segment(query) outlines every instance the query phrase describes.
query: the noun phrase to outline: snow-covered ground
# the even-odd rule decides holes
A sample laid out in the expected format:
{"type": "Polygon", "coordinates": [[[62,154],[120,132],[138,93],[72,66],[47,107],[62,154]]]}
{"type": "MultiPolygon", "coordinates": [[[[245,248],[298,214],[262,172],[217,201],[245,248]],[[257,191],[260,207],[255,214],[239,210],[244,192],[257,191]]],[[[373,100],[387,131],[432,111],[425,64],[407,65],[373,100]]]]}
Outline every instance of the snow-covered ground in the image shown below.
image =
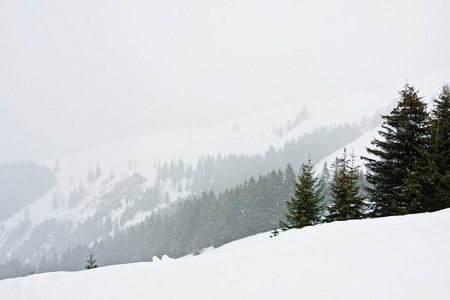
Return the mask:
{"type": "MultiPolygon", "coordinates": [[[[217,249],[211,249],[198,256],[189,256],[174,260],[166,257],[151,263],[140,263],[112,266],[78,272],[61,272],[33,275],[26,277],[0,281],[0,294],[2,299],[32,299],[37,300],[68,299],[166,299],[359,299],[450,299],[450,208],[439,212],[368,220],[337,222],[286,232],[272,239],[268,232],[233,242],[217,249]]],[[[101,266],[101,256],[97,261],[101,266]]]]}

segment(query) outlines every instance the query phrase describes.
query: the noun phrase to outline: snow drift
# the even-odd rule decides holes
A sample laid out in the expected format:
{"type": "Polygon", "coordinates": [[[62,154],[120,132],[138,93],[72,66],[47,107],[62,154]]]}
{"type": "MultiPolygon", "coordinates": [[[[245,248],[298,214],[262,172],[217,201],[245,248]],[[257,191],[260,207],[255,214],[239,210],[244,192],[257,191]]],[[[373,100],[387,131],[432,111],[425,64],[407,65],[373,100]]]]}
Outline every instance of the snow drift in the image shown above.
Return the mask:
{"type": "MultiPolygon", "coordinates": [[[[314,226],[286,232],[272,239],[268,232],[230,243],[218,249],[209,250],[198,256],[190,256],[175,260],[164,257],[151,263],[140,263],[113,266],[78,272],[56,272],[0,281],[0,295],[5,299],[150,299],[281,299],[286,298],[329,299],[448,299],[450,293],[450,208],[439,212],[368,220],[355,220],[314,226]]],[[[101,266],[101,256],[98,261],[101,266]]]]}

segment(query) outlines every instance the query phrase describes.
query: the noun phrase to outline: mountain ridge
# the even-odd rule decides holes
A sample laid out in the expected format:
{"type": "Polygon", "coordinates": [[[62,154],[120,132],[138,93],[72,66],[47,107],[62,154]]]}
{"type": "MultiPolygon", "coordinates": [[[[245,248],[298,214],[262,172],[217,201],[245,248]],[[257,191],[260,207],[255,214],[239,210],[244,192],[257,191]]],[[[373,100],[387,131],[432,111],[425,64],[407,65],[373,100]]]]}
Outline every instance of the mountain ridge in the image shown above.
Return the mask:
{"type": "MultiPolygon", "coordinates": [[[[276,149],[284,147],[286,143],[322,127],[329,128],[344,124],[356,124],[362,128],[360,136],[344,146],[354,150],[357,155],[364,155],[365,147],[370,146],[370,140],[377,136],[377,115],[388,112],[397,96],[398,87],[388,86],[330,99],[319,103],[311,102],[300,102],[262,110],[207,127],[156,133],[98,147],[68,156],[39,163],[53,170],[57,161],[60,169],[55,175],[57,184],[48,192],[0,224],[4,229],[0,235],[0,262],[14,257],[24,244],[42,224],[50,220],[62,221],[61,227],[73,233],[91,218],[97,215],[95,223],[104,236],[113,235],[116,231],[141,221],[151,214],[155,207],[147,211],[132,208],[143,201],[142,195],[157,184],[158,187],[151,201],[163,206],[191,193],[184,188],[191,180],[186,177],[179,179],[170,178],[163,181],[158,176],[158,165],[182,158],[185,165],[195,165],[201,157],[232,154],[263,155],[272,147],[276,149]],[[128,191],[114,197],[113,190],[126,182],[134,182],[128,191]],[[102,171],[100,177],[90,182],[88,178],[90,170],[95,170],[98,165],[102,171]],[[126,212],[133,216],[125,224],[121,224],[122,217],[126,212]],[[306,111],[306,115],[293,128],[292,125],[300,114],[306,111]],[[178,192],[175,184],[182,185],[182,192],[178,192]],[[109,211],[101,211],[99,207],[108,207],[109,211]],[[27,230],[22,228],[27,221],[29,225],[27,230]],[[140,175],[134,179],[130,179],[135,174],[140,175]]],[[[417,81],[417,88],[427,91],[426,101],[431,102],[430,91],[436,94],[443,83],[442,78],[449,78],[447,69],[417,81]]],[[[55,251],[51,239],[43,245],[34,245],[35,249],[22,256],[20,260],[37,262],[42,255],[50,255],[64,250],[65,246],[73,246],[73,242],[66,242],[55,251]]],[[[326,157],[312,157],[317,161],[316,168],[319,169],[325,161],[331,163],[335,157],[342,153],[342,146],[326,157]]],[[[90,244],[102,236],[91,237],[90,244]]],[[[58,233],[44,232],[51,237],[58,233]]]]}

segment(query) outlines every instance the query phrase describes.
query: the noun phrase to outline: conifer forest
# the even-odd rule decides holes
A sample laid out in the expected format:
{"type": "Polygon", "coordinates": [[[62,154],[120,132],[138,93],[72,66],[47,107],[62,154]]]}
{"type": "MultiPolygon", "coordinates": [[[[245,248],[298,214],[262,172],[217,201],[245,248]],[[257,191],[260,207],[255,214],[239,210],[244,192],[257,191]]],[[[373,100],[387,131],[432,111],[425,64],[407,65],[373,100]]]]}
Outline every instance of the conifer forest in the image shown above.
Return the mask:
{"type": "MultiPolygon", "coordinates": [[[[136,225],[120,230],[106,220],[101,227],[93,225],[106,216],[96,216],[91,221],[94,231],[104,230],[105,237],[90,244],[68,245],[58,253],[42,258],[39,262],[31,264],[14,259],[0,265],[0,274],[6,278],[59,270],[72,271],[108,265],[152,260],[167,255],[175,259],[190,254],[197,255],[210,247],[218,247],[235,240],[259,233],[273,230],[273,237],[281,230],[286,230],[330,222],[354,219],[374,218],[435,211],[450,207],[450,85],[444,84],[429,108],[421,97],[416,87],[406,84],[399,93],[399,101],[389,113],[383,115],[378,138],[373,139],[367,147],[367,155],[361,157],[365,165],[357,165],[355,159],[358,154],[346,148],[332,165],[315,166],[314,159],[331,153],[331,148],[344,146],[359,129],[350,125],[327,129],[297,138],[280,149],[270,148],[265,155],[250,155],[209,156],[200,158],[195,167],[182,161],[158,162],[158,182],[165,182],[169,177],[174,188],[191,191],[188,196],[169,203],[157,186],[145,189],[137,188],[144,178],[137,175],[122,184],[122,196],[135,198],[144,210],[155,209],[153,214],[136,225]],[[319,138],[327,140],[328,147],[319,147],[323,153],[311,153],[314,144],[322,143],[319,138]],[[187,178],[187,183],[181,184],[181,178],[187,178]],[[115,235],[107,235],[112,229],[115,235]]],[[[49,172],[33,166],[24,166],[35,172],[46,174],[44,185],[51,185],[52,179],[49,172]]],[[[74,206],[84,189],[81,183],[73,192],[69,203],[74,206]]],[[[102,170],[97,164],[96,171],[90,170],[88,177],[91,181],[99,177],[102,170]]],[[[127,213],[123,213],[121,223],[127,222],[127,213]]],[[[79,241],[87,240],[81,233],[87,231],[80,231],[79,241]]],[[[55,221],[49,220],[47,226],[53,226],[55,221]]],[[[23,195],[23,201],[28,201],[27,195],[23,195]]]]}

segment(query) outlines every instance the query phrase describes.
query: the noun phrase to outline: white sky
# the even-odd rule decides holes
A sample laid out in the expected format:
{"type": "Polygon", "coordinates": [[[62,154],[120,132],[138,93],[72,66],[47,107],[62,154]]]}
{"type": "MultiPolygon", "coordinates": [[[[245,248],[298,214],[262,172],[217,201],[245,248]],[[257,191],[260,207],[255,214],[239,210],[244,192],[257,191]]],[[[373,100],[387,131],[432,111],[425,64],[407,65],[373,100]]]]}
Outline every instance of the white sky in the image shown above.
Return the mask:
{"type": "Polygon", "coordinates": [[[126,138],[158,131],[208,125],[255,110],[281,104],[340,95],[394,82],[402,84],[409,78],[450,67],[450,1],[322,1],[229,0],[225,1],[143,0],[22,0],[0,0],[0,163],[26,159],[43,160],[126,138]]]}

